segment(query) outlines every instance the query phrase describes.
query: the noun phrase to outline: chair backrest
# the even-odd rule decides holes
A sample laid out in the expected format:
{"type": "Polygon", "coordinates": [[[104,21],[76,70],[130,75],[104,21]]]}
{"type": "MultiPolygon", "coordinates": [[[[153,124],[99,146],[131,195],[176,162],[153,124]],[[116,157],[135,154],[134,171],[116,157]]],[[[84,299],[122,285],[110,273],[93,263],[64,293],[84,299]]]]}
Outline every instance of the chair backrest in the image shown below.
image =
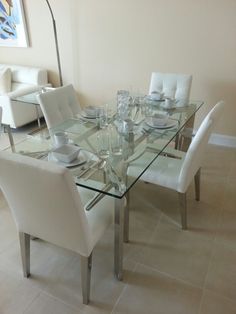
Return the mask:
{"type": "Polygon", "coordinates": [[[0,125],[2,121],[2,107],[0,107],[0,125]]]}
{"type": "Polygon", "coordinates": [[[84,256],[89,256],[92,249],[92,235],[84,209],[82,205],[80,197],[73,180],[71,174],[68,169],[55,164],[12,153],[0,152],[0,186],[5,196],[14,217],[18,230],[65,248],[72,250],[84,256]]]}
{"type": "Polygon", "coordinates": [[[189,99],[192,81],[192,75],[181,74],[169,73],[165,73],[153,72],[151,78],[149,93],[150,94],[154,91],[156,91],[163,92],[165,96],[186,101],[190,100],[189,99]]]}
{"type": "Polygon", "coordinates": [[[66,120],[67,119],[75,117],[81,110],[81,108],[77,99],[75,91],[71,84],[66,86],[60,87],[50,91],[41,94],[37,96],[40,105],[46,121],[47,127],[50,128],[66,120]]]}
{"type": "Polygon", "coordinates": [[[211,133],[213,128],[223,111],[224,104],[223,100],[217,103],[207,115],[201,124],[198,130],[191,143],[187,152],[181,169],[179,178],[178,191],[184,193],[187,189],[194,176],[200,167],[211,133]]]}

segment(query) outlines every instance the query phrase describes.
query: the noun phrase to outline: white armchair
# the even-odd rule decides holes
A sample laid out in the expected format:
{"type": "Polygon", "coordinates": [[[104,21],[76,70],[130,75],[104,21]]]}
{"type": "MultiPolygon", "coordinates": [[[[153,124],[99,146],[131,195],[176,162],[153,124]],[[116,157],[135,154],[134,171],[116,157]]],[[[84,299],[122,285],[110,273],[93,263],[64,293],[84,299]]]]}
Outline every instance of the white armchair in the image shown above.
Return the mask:
{"type": "Polygon", "coordinates": [[[83,298],[83,303],[87,304],[89,300],[90,279],[92,262],[92,252],[95,245],[109,225],[113,222],[114,208],[114,200],[109,197],[105,197],[97,203],[89,211],[85,211],[84,207],[94,196],[94,192],[82,188],[77,189],[71,174],[67,168],[51,163],[16,154],[4,152],[0,152],[0,186],[7,200],[15,221],[19,234],[22,259],[23,271],[25,277],[30,277],[30,235],[78,253],[81,258],[82,292],[83,298]]]}
{"type": "Polygon", "coordinates": [[[14,98],[36,91],[41,90],[41,87],[48,84],[47,71],[44,69],[32,67],[21,66],[4,64],[0,64],[0,69],[6,68],[11,70],[11,74],[10,91],[0,94],[0,105],[3,110],[2,123],[9,124],[12,128],[16,128],[24,125],[37,119],[37,116],[35,108],[33,105],[19,101],[14,100],[14,98]]]}

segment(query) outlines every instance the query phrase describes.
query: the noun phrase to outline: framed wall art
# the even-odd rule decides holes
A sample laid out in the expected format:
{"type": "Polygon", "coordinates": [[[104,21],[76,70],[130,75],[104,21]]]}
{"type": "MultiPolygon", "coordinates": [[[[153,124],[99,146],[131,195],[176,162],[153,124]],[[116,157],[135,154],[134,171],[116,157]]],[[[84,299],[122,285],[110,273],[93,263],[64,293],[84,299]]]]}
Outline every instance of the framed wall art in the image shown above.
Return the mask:
{"type": "Polygon", "coordinates": [[[24,14],[24,10],[22,0],[0,0],[0,46],[13,47],[28,47],[28,37],[26,27],[24,14]]]}

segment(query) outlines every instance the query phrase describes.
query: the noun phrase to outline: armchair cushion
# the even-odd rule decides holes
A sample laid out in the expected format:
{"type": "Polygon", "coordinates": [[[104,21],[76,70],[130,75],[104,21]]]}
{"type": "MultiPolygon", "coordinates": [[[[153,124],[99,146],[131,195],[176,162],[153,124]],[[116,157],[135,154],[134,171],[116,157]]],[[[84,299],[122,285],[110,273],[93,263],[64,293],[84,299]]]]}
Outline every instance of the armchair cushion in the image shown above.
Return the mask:
{"type": "Polygon", "coordinates": [[[7,93],[11,91],[11,69],[6,67],[7,68],[0,69],[0,95],[3,94],[7,93]]]}

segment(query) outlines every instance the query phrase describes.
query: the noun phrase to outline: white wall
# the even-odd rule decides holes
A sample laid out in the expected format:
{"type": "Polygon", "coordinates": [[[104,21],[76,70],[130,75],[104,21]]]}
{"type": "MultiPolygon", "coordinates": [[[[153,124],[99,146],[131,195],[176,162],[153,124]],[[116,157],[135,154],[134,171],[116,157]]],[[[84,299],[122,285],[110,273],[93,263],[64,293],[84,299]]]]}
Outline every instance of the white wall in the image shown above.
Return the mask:
{"type": "MultiPolygon", "coordinates": [[[[226,99],[227,107],[216,131],[224,135],[236,136],[236,38],[236,0],[99,0],[50,0],[57,23],[64,83],[73,83],[78,92],[82,103],[96,103],[101,104],[114,97],[117,89],[129,88],[147,93],[151,71],[176,72],[189,73],[193,74],[193,81],[191,99],[205,99],[206,105],[199,115],[197,125],[205,114],[219,99],[226,99]]],[[[44,0],[25,0],[25,6],[31,42],[31,48],[0,48],[0,62],[4,62],[43,66],[50,70],[50,80],[57,84],[57,68],[52,26],[49,13],[44,0]]]]}

